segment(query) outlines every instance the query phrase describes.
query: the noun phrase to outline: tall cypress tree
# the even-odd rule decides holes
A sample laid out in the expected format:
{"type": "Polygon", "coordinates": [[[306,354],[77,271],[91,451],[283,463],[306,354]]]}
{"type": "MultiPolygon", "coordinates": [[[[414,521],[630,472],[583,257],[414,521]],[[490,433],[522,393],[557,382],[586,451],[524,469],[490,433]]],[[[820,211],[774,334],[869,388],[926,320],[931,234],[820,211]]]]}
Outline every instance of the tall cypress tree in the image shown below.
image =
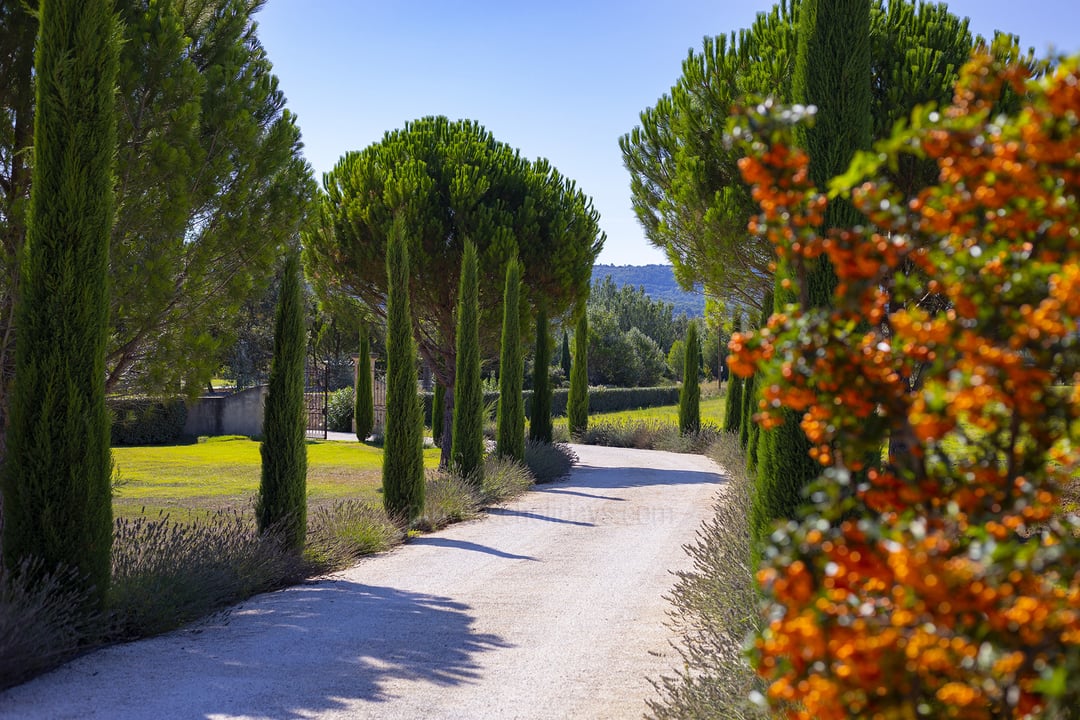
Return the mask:
{"type": "Polygon", "coordinates": [[[445,398],[446,388],[440,383],[436,382],[433,393],[431,417],[432,434],[433,442],[436,446],[441,447],[443,435],[445,407],[445,398]]]}
{"type": "Polygon", "coordinates": [[[572,363],[570,350],[569,337],[567,331],[564,329],[562,341],[560,363],[564,373],[564,377],[569,379],[572,371],[572,363]]]}
{"type": "MultiPolygon", "coordinates": [[[[872,127],[871,102],[870,0],[804,0],[800,7],[798,41],[792,90],[794,102],[818,107],[814,124],[797,127],[796,142],[807,151],[810,159],[809,174],[817,186],[824,189],[831,178],[845,171],[855,151],[870,147],[872,127]]],[[[758,480],[751,522],[756,539],[763,540],[773,519],[793,517],[802,501],[803,488],[820,472],[820,466],[809,457],[810,444],[799,426],[799,414],[785,409],[782,425],[762,435],[758,444],[758,480]]],[[[823,256],[805,279],[808,302],[811,307],[828,307],[836,284],[835,272],[823,256]]],[[[822,231],[830,227],[851,227],[859,222],[860,215],[845,198],[830,199],[822,231]]],[[[775,304],[777,311],[797,299],[781,285],[791,272],[782,264],[776,275],[775,304]]]]}
{"type": "Polygon", "coordinates": [[[14,568],[25,558],[40,558],[45,572],[62,565],[76,568],[94,603],[102,603],[109,584],[112,535],[110,425],[104,391],[108,309],[107,272],[110,233],[114,219],[114,163],[116,151],[115,91],[118,66],[118,26],[109,0],[52,0],[41,4],[35,68],[36,96],[32,182],[23,270],[24,281],[17,307],[19,334],[14,391],[3,480],[4,507],[3,548],[7,567],[14,568]]]}
{"type": "Polygon", "coordinates": [[[284,546],[297,549],[303,548],[306,531],[307,418],[304,394],[306,337],[298,251],[288,255],[284,264],[280,295],[275,321],[274,348],[264,412],[263,437],[260,447],[261,459],[261,479],[256,511],[259,530],[264,531],[271,528],[280,531],[284,546]]]}
{"type": "Polygon", "coordinates": [[[519,461],[524,460],[524,419],[523,376],[524,368],[520,324],[520,297],[521,268],[516,258],[512,258],[507,264],[505,282],[503,309],[503,322],[500,355],[500,393],[498,402],[496,451],[498,455],[510,457],[519,461]]]}
{"type": "MultiPolygon", "coordinates": [[[[758,373],[756,373],[745,381],[743,392],[743,406],[740,430],[740,443],[746,452],[747,456],[747,467],[751,472],[756,471],[757,461],[757,442],[760,431],[758,424],[752,419],[758,408],[758,392],[757,379],[758,373]]],[[[773,309],[773,294],[771,290],[766,293],[757,327],[762,328],[766,326],[773,309]]]]}
{"type": "Polygon", "coordinates": [[[464,477],[476,483],[482,482],[484,443],[483,433],[484,409],[479,338],[478,261],[475,245],[468,240],[464,247],[459,283],[456,340],[456,361],[451,456],[454,467],[464,477]]]}
{"type": "Polygon", "coordinates": [[[587,363],[588,349],[588,322],[586,309],[581,307],[574,338],[574,355],[570,378],[570,386],[567,404],[568,425],[571,436],[577,438],[583,435],[587,429],[588,423],[589,400],[588,393],[588,367],[587,363]]]}
{"type": "Polygon", "coordinates": [[[700,429],[700,394],[699,379],[700,345],[698,338],[697,323],[691,322],[688,327],[685,346],[683,383],[680,392],[679,428],[680,434],[685,435],[697,433],[700,429]]]}
{"type": "Polygon", "coordinates": [[[386,258],[388,279],[387,308],[387,407],[383,459],[383,504],[389,515],[410,522],[423,512],[425,488],[423,460],[423,411],[418,393],[418,378],[416,368],[416,348],[412,333],[409,294],[409,256],[402,220],[396,219],[391,229],[386,258]]]}
{"type": "Polygon", "coordinates": [[[537,309],[536,324],[536,341],[534,359],[533,391],[530,418],[530,439],[538,442],[551,443],[553,431],[551,413],[551,403],[552,391],[549,370],[551,362],[551,346],[546,309],[542,305],[537,309]]]}
{"type": "MultiPolygon", "coordinates": [[[[734,374],[729,381],[725,405],[724,430],[730,433],[739,434],[742,426],[742,414],[744,410],[743,395],[744,383],[743,378],[734,374]]],[[[742,317],[741,312],[735,317],[733,331],[742,332],[742,317]]]]}
{"type": "Polygon", "coordinates": [[[370,337],[368,327],[364,323],[359,330],[359,354],[357,366],[357,374],[354,398],[354,417],[356,434],[359,441],[364,442],[374,429],[374,408],[373,385],[370,351],[370,337]]]}

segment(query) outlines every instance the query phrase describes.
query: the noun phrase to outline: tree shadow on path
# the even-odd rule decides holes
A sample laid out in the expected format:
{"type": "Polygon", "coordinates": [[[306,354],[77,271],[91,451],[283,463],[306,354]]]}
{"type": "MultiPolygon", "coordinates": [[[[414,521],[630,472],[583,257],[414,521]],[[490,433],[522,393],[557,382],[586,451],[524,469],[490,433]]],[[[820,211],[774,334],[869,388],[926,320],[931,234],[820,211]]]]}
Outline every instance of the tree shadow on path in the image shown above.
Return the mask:
{"type": "Polygon", "coordinates": [[[470,608],[449,598],[339,580],[330,580],[298,586],[249,601],[224,616],[176,634],[93,653],[0,698],[0,717],[74,717],[89,705],[111,717],[136,718],[193,717],[212,718],[236,716],[286,718],[310,717],[321,712],[344,712],[350,717],[380,717],[380,704],[397,696],[389,686],[400,681],[413,681],[447,687],[481,682],[483,677],[479,654],[511,646],[496,635],[474,633],[470,608]],[[134,685],[125,693],[114,686],[126,682],[134,685]],[[36,682],[51,682],[51,692],[44,686],[35,692],[36,682]]]}

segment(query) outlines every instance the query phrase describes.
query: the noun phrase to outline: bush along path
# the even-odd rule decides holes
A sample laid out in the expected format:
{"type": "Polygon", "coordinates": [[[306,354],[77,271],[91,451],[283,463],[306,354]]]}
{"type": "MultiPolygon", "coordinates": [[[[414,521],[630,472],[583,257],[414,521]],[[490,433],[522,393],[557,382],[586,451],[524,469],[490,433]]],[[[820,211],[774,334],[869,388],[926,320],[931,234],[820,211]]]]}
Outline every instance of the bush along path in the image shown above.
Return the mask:
{"type": "Polygon", "coordinates": [[[306,717],[622,718],[640,716],[654,692],[646,677],[668,673],[682,663],[671,650],[665,622],[673,572],[689,565],[682,546],[692,540],[722,482],[718,466],[703,456],[574,445],[581,461],[566,480],[543,486],[503,506],[489,509],[486,522],[461,524],[413,540],[395,552],[371,558],[326,580],[256,597],[229,614],[169,635],[101,650],[0,695],[0,716],[28,718],[79,716],[118,718],[231,716],[306,717]]]}

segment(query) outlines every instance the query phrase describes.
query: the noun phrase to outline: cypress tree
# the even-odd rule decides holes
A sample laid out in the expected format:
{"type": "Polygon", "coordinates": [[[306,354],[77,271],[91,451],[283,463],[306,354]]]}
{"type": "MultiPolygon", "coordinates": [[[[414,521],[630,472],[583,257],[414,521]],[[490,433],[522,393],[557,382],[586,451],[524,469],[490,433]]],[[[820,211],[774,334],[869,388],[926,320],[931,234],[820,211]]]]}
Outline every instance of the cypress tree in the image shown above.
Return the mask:
{"type": "MultiPolygon", "coordinates": [[[[725,403],[724,430],[730,433],[739,434],[742,427],[742,414],[744,410],[743,393],[744,381],[742,377],[734,374],[730,377],[725,403]]],[[[734,332],[742,332],[742,317],[741,312],[734,320],[734,332]]]]}
{"type": "Polygon", "coordinates": [[[496,450],[498,455],[510,457],[519,461],[524,460],[524,443],[523,354],[521,345],[520,312],[519,298],[520,294],[521,270],[517,258],[513,258],[507,263],[503,307],[503,321],[500,356],[500,390],[497,415],[497,437],[496,450]]]}
{"type": "MultiPolygon", "coordinates": [[[[756,440],[759,432],[758,425],[754,422],[753,417],[758,408],[757,385],[757,372],[746,380],[743,389],[743,404],[740,428],[740,444],[747,453],[748,469],[752,471],[756,470],[756,440]]],[[[761,313],[757,327],[762,328],[767,325],[773,306],[773,291],[768,291],[763,300],[761,313]]]]}
{"type": "Polygon", "coordinates": [[[560,360],[564,375],[565,378],[569,379],[572,371],[572,364],[568,332],[564,329],[562,341],[561,356],[560,360]]]}
{"type": "Polygon", "coordinates": [[[432,434],[433,442],[436,446],[441,447],[443,433],[445,406],[445,395],[446,387],[436,382],[433,393],[431,417],[432,434]]]}
{"type": "Polygon", "coordinates": [[[101,605],[108,587],[112,538],[110,424],[105,402],[105,355],[108,311],[107,274],[110,233],[114,219],[114,166],[117,128],[114,100],[118,67],[118,28],[109,0],[54,0],[41,4],[35,64],[36,90],[32,183],[23,269],[24,280],[17,306],[19,337],[16,352],[16,374],[3,479],[4,508],[3,547],[7,568],[16,568],[24,558],[40,558],[47,573],[62,565],[78,571],[78,583],[91,590],[89,603],[101,605]]]}
{"type": "Polygon", "coordinates": [[[373,383],[370,352],[370,338],[368,329],[366,325],[362,325],[359,334],[359,356],[357,366],[357,375],[354,398],[354,414],[356,435],[360,442],[364,442],[374,429],[374,410],[373,383]]]}
{"type": "Polygon", "coordinates": [[[587,429],[589,404],[588,389],[588,367],[587,363],[588,349],[588,322],[586,309],[581,308],[575,332],[574,343],[574,355],[570,378],[570,386],[567,404],[567,412],[570,435],[577,438],[582,436],[587,429]]]}
{"type": "Polygon", "coordinates": [[[530,419],[530,440],[551,444],[552,439],[551,399],[552,393],[549,371],[551,360],[550,340],[546,310],[542,305],[537,311],[536,324],[536,340],[534,360],[533,392],[530,419]]]}
{"type": "MultiPolygon", "coordinates": [[[[817,186],[824,189],[831,178],[845,171],[855,151],[871,147],[871,105],[870,0],[805,0],[800,7],[797,51],[792,89],[794,102],[818,107],[814,124],[796,127],[796,142],[807,151],[810,159],[809,174],[817,186]]],[[[764,540],[773,519],[795,517],[806,484],[820,473],[820,466],[809,457],[810,444],[799,426],[799,414],[785,408],[782,425],[762,435],[758,444],[758,483],[753,503],[752,528],[759,543],[764,540]]],[[[810,307],[829,307],[836,282],[835,272],[823,256],[804,281],[810,307]]],[[[860,215],[845,198],[831,198],[822,230],[832,227],[849,227],[859,223],[860,215]]],[[[792,273],[782,264],[776,273],[775,309],[797,300],[790,291],[782,290],[781,282],[792,273]]]]}
{"type": "Polygon", "coordinates": [[[281,291],[275,321],[274,348],[264,412],[263,437],[260,447],[261,461],[261,479],[256,514],[260,531],[279,530],[285,547],[299,549],[303,547],[306,531],[307,420],[304,394],[306,337],[300,278],[299,254],[291,251],[284,264],[281,291]]]}
{"type": "Polygon", "coordinates": [[[478,484],[482,481],[484,445],[483,429],[484,413],[479,336],[478,276],[477,271],[478,260],[475,245],[467,240],[464,247],[459,283],[456,340],[456,361],[451,456],[453,465],[462,476],[478,484]]]}
{"type": "Polygon", "coordinates": [[[700,391],[698,375],[700,348],[696,323],[689,323],[685,345],[684,366],[684,374],[682,386],[680,390],[679,417],[679,430],[681,435],[696,434],[700,429],[700,391]]]}
{"type": "Polygon", "coordinates": [[[401,220],[396,219],[391,229],[386,258],[388,279],[387,288],[387,408],[383,458],[383,504],[389,516],[410,522],[423,512],[425,487],[423,460],[423,411],[418,393],[418,380],[416,368],[416,348],[412,333],[409,294],[409,268],[408,249],[401,220]]]}

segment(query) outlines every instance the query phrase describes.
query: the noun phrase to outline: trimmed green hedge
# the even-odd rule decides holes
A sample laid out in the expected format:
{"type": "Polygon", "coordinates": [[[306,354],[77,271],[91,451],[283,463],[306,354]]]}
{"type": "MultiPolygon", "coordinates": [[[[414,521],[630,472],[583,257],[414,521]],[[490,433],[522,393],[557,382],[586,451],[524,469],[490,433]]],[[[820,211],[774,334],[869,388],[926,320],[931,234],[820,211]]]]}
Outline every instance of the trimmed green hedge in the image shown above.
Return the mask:
{"type": "Polygon", "coordinates": [[[112,417],[111,445],[156,445],[176,442],[182,434],[187,418],[187,407],[183,398],[108,398],[107,405],[112,417]]]}
{"type": "MultiPolygon", "coordinates": [[[[679,404],[679,386],[667,387],[633,388],[608,388],[590,387],[588,395],[590,413],[602,413],[679,404]]],[[[566,414],[568,388],[553,389],[551,410],[553,416],[562,416],[566,414]]],[[[420,395],[423,404],[425,421],[430,427],[433,393],[423,391],[420,395]]],[[[483,393],[485,407],[496,408],[499,395],[497,391],[483,393]]],[[[524,390],[523,398],[527,415],[531,408],[531,390],[524,390]]]]}

